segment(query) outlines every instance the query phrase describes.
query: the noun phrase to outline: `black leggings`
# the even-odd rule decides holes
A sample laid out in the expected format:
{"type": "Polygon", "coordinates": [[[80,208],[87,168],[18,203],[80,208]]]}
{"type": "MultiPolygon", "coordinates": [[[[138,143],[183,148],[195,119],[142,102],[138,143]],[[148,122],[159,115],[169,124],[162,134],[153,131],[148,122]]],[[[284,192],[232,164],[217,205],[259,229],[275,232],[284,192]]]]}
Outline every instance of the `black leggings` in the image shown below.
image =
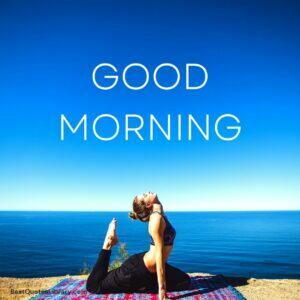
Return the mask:
{"type": "MultiPolygon", "coordinates": [[[[95,265],[87,280],[86,287],[87,291],[98,294],[105,293],[122,293],[145,292],[150,292],[157,293],[158,291],[157,274],[149,271],[144,264],[143,258],[146,252],[136,254],[130,257],[118,268],[108,272],[109,260],[110,260],[111,250],[106,250],[102,249],[95,265]]],[[[190,281],[190,277],[182,271],[166,263],[165,266],[165,272],[167,291],[184,290],[188,288],[190,281]]]]}

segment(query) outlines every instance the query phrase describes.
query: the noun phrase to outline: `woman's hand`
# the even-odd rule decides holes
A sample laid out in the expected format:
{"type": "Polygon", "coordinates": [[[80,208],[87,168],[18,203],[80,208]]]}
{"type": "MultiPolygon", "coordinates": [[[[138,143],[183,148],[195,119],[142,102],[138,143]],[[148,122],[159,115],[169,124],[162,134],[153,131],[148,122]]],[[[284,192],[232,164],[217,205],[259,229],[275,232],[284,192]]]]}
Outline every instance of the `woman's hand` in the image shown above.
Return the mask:
{"type": "Polygon", "coordinates": [[[168,298],[167,299],[167,294],[165,288],[160,288],[159,291],[159,300],[167,300],[168,298]]]}

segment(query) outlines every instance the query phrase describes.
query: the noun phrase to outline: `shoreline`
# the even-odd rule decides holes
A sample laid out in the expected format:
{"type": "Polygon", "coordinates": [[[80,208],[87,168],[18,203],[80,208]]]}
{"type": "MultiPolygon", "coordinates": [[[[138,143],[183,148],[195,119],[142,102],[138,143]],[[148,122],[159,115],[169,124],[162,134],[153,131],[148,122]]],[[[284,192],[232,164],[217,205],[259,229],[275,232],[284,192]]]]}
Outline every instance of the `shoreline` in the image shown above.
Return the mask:
{"type": "MultiPolygon", "coordinates": [[[[268,299],[277,300],[293,300],[300,296],[300,279],[260,279],[252,278],[234,277],[224,276],[227,282],[238,290],[246,299],[257,300],[270,300],[268,299]]],[[[68,277],[86,279],[87,275],[65,275],[65,276],[34,278],[0,277],[0,299],[14,299],[18,300],[20,299],[25,300],[35,295],[33,294],[17,293],[19,290],[21,292],[27,290],[33,291],[49,289],[60,280],[68,277]],[[12,294],[12,289],[16,292],[12,294]]],[[[190,276],[210,275],[212,274],[196,273],[189,273],[190,276]]]]}

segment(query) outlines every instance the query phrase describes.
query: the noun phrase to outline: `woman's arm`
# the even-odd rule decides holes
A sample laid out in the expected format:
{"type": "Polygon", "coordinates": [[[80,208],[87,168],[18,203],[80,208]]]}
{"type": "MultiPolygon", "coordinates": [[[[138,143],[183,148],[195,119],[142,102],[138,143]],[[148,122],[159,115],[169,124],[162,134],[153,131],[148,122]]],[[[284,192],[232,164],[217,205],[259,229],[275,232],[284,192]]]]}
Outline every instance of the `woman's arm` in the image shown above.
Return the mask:
{"type": "Polygon", "coordinates": [[[165,272],[164,251],[164,246],[163,235],[164,229],[162,220],[162,216],[159,214],[155,214],[151,216],[150,229],[150,234],[151,234],[155,244],[156,262],[156,266],[158,282],[159,292],[159,298],[162,299],[166,299],[166,287],[165,272]]]}

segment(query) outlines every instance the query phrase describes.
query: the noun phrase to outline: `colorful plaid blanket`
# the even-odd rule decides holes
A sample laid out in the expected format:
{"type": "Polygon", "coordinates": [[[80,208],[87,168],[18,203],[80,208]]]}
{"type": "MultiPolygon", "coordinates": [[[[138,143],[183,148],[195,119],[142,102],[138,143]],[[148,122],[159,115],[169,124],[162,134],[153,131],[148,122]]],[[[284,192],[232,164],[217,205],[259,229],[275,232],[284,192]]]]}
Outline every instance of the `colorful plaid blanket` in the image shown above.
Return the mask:
{"type": "MultiPolygon", "coordinates": [[[[85,288],[86,280],[78,279],[74,279],[70,277],[62,280],[50,289],[43,292],[31,298],[31,300],[66,300],[105,299],[119,299],[134,300],[138,299],[149,300],[155,300],[159,298],[156,294],[135,293],[129,294],[105,294],[97,295],[87,292],[85,288]]],[[[189,290],[177,292],[168,292],[168,298],[173,299],[210,300],[241,300],[245,299],[235,288],[226,283],[225,279],[220,275],[215,276],[198,276],[192,277],[192,281],[189,290]]]]}

